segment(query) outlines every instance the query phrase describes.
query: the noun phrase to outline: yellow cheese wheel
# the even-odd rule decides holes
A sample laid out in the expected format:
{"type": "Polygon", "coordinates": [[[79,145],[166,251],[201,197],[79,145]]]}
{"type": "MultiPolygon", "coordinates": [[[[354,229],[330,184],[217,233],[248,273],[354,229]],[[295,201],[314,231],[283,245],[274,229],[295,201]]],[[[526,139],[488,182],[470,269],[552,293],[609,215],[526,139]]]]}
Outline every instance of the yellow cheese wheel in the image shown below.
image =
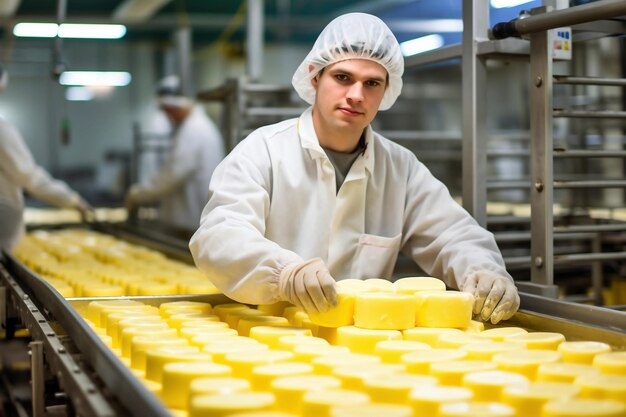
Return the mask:
{"type": "Polygon", "coordinates": [[[204,346],[201,351],[210,354],[212,357],[214,362],[218,363],[227,364],[226,356],[230,354],[239,353],[264,352],[268,350],[268,346],[257,342],[256,343],[244,342],[230,342],[226,340],[221,343],[212,344],[204,346]]]}
{"type": "Polygon", "coordinates": [[[97,327],[101,327],[103,325],[100,321],[100,311],[104,308],[126,308],[136,306],[141,306],[144,304],[140,301],[121,299],[117,299],[113,300],[98,300],[90,302],[87,307],[86,318],[93,322],[97,327]]]}
{"type": "Polygon", "coordinates": [[[238,322],[237,326],[237,330],[240,335],[246,337],[250,335],[250,330],[257,326],[289,326],[289,322],[286,318],[282,317],[270,316],[258,316],[256,317],[241,317],[238,322]]]}
{"type": "Polygon", "coordinates": [[[296,346],[305,345],[330,345],[325,339],[318,337],[302,335],[281,335],[278,339],[275,344],[275,348],[281,350],[288,350],[293,351],[296,346]]]}
{"type": "Polygon", "coordinates": [[[325,340],[329,343],[334,345],[337,341],[337,328],[321,326],[318,326],[317,332],[316,336],[325,340]]]}
{"type": "Polygon", "coordinates": [[[185,339],[173,337],[172,338],[164,337],[161,335],[139,335],[132,338],[130,353],[130,364],[133,369],[144,371],[146,370],[146,351],[152,349],[159,347],[184,346],[189,346],[188,341],[185,339]]]}
{"type": "Polygon", "coordinates": [[[622,417],[626,411],[626,406],[622,403],[616,401],[608,400],[579,399],[553,400],[544,405],[541,417],[622,417]]]}
{"type": "Polygon", "coordinates": [[[196,310],[201,313],[212,314],[212,307],[209,303],[193,301],[174,301],[172,302],[167,302],[159,304],[159,311],[164,317],[168,317],[172,314],[174,310],[185,309],[192,310],[196,310]]]}
{"type": "Polygon", "coordinates": [[[151,282],[146,282],[141,285],[137,287],[137,295],[142,296],[169,295],[174,295],[178,294],[178,287],[175,283],[165,282],[159,282],[153,281],[151,282]]]}
{"type": "Polygon", "coordinates": [[[316,345],[312,344],[310,345],[298,345],[293,348],[294,358],[295,361],[310,362],[315,358],[330,355],[335,355],[346,354],[350,353],[350,349],[344,346],[326,345],[316,345]]]}
{"type": "Polygon", "coordinates": [[[83,297],[117,297],[126,295],[123,287],[119,285],[114,285],[102,283],[90,283],[92,284],[83,287],[82,294],[83,297]]]}
{"type": "Polygon", "coordinates": [[[573,382],[578,377],[590,377],[598,374],[600,372],[590,365],[567,363],[547,363],[539,366],[537,373],[537,380],[540,381],[565,382],[573,382]]]}
{"type": "Polygon", "coordinates": [[[602,353],[595,356],[592,364],[595,368],[599,369],[601,372],[606,373],[626,375],[626,351],[620,351],[618,352],[602,353]]]}
{"type": "Polygon", "coordinates": [[[275,402],[275,398],[273,394],[268,392],[233,392],[235,393],[207,395],[198,395],[191,398],[189,405],[189,417],[207,417],[205,416],[219,417],[232,416],[234,413],[257,410],[270,410],[273,406],[275,402]]]}
{"type": "Polygon", "coordinates": [[[493,370],[496,368],[496,364],[489,361],[465,360],[457,360],[458,361],[432,363],[430,367],[430,375],[437,377],[441,385],[460,386],[465,375],[471,372],[475,372],[493,370]]]}
{"type": "MultiPolygon", "coordinates": [[[[210,338],[213,336],[236,336],[239,334],[234,330],[227,327],[215,326],[214,327],[208,326],[202,326],[200,327],[182,327],[178,329],[178,333],[180,337],[191,341],[198,336],[204,336],[210,338]]],[[[224,324],[226,323],[218,322],[207,322],[205,323],[224,324]]]]}
{"type": "Polygon", "coordinates": [[[372,404],[354,405],[344,405],[331,408],[329,416],[334,417],[396,417],[413,417],[413,410],[409,406],[386,404],[372,404]]]}
{"type": "Polygon", "coordinates": [[[273,381],[271,385],[272,392],[276,395],[276,409],[282,411],[294,413],[300,415],[303,410],[303,398],[306,393],[314,391],[337,389],[341,386],[341,381],[335,377],[318,375],[304,375],[300,376],[291,376],[278,378],[273,381]]]}
{"type": "Polygon", "coordinates": [[[353,366],[358,365],[367,366],[371,364],[376,364],[381,362],[380,358],[376,356],[356,353],[346,353],[344,354],[319,356],[311,360],[311,364],[314,366],[316,373],[320,374],[331,375],[334,369],[339,367],[348,365],[353,366]]]}
{"type": "Polygon", "coordinates": [[[252,369],[256,366],[293,360],[294,356],[293,352],[278,350],[259,350],[255,351],[249,351],[235,352],[227,354],[224,359],[226,364],[230,365],[233,371],[235,377],[250,378],[252,374],[252,369]]]}
{"type": "Polygon", "coordinates": [[[356,294],[354,309],[354,326],[365,329],[390,330],[403,330],[415,327],[415,318],[416,304],[414,295],[389,292],[369,292],[356,294]]]}
{"type": "Polygon", "coordinates": [[[430,349],[432,350],[417,351],[403,354],[400,359],[410,373],[428,375],[432,364],[440,362],[447,362],[464,359],[467,355],[467,352],[455,349],[430,349]]]}
{"type": "Polygon", "coordinates": [[[522,350],[520,351],[515,351],[499,353],[492,357],[492,361],[497,364],[498,369],[506,371],[516,372],[525,376],[530,380],[535,380],[537,376],[537,370],[541,364],[557,362],[561,360],[561,354],[552,350],[522,350]]]}
{"type": "Polygon", "coordinates": [[[180,409],[185,409],[187,406],[191,381],[197,378],[220,376],[227,376],[231,374],[231,369],[229,366],[206,362],[174,362],[165,364],[162,373],[162,399],[168,407],[180,409]]]}
{"type": "Polygon", "coordinates": [[[509,336],[504,339],[505,341],[518,343],[519,342],[526,344],[527,349],[536,350],[556,350],[561,343],[565,341],[565,337],[561,333],[547,332],[534,332],[530,333],[509,336]]]}
{"type": "Polygon", "coordinates": [[[408,399],[410,392],[414,390],[437,385],[437,379],[429,376],[403,373],[395,373],[391,374],[379,374],[364,380],[363,383],[363,389],[369,395],[373,402],[401,404],[408,404],[408,399]]]}
{"type": "Polygon", "coordinates": [[[258,305],[257,308],[258,310],[263,312],[267,315],[274,316],[283,316],[285,308],[292,306],[292,304],[286,301],[278,301],[278,302],[271,304],[258,305]]]}
{"type": "Polygon", "coordinates": [[[338,406],[366,404],[370,402],[369,398],[366,394],[357,391],[341,389],[335,390],[324,390],[307,392],[303,397],[302,404],[302,417],[330,417],[330,410],[334,407],[338,406]]]}
{"type": "Polygon", "coordinates": [[[344,326],[354,325],[354,314],[356,293],[352,290],[336,287],[337,297],[337,302],[336,306],[330,307],[326,312],[309,313],[309,317],[312,322],[320,326],[336,328],[344,326]]]}
{"type": "Polygon", "coordinates": [[[200,322],[205,321],[209,321],[218,322],[219,318],[217,315],[198,312],[194,312],[178,313],[173,314],[167,318],[167,322],[170,327],[178,329],[182,327],[182,323],[190,321],[198,321],[200,322]]]}
{"type": "Polygon", "coordinates": [[[443,417],[517,417],[514,409],[507,405],[493,402],[458,402],[460,403],[444,404],[440,407],[438,416],[443,417]]]}
{"type": "Polygon", "coordinates": [[[304,362],[279,362],[254,366],[251,371],[250,379],[253,389],[257,391],[271,391],[271,383],[276,379],[281,377],[312,374],[314,369],[312,365],[304,362]]]}
{"type": "Polygon", "coordinates": [[[208,363],[213,361],[210,354],[200,352],[195,348],[187,345],[183,347],[162,347],[146,350],[146,367],[145,378],[160,383],[162,382],[162,370],[166,364],[176,362],[195,362],[208,363]]]}
{"type": "Polygon", "coordinates": [[[98,337],[107,347],[112,348],[112,338],[109,336],[105,334],[98,334],[98,337]]]}
{"type": "Polygon", "coordinates": [[[375,278],[370,278],[363,281],[363,291],[372,292],[393,292],[394,290],[392,282],[385,279],[375,278]]]}
{"type": "Polygon", "coordinates": [[[455,291],[424,291],[415,293],[415,297],[417,301],[416,308],[416,316],[415,323],[416,327],[457,328],[465,328],[468,326],[472,316],[472,310],[474,299],[472,294],[455,291]]]}
{"type": "Polygon", "coordinates": [[[363,390],[363,382],[367,379],[380,375],[404,373],[406,371],[406,367],[401,364],[369,364],[365,366],[358,364],[352,365],[340,366],[332,370],[332,375],[340,379],[344,388],[354,390],[363,390]]]}
{"type": "MultiPolygon", "coordinates": [[[[119,347],[119,336],[120,332],[118,326],[120,321],[135,318],[145,318],[149,321],[166,323],[162,321],[158,315],[142,311],[137,311],[119,310],[119,312],[111,313],[106,316],[105,325],[107,335],[111,336],[113,347],[119,347]]],[[[143,320],[138,320],[134,323],[141,323],[143,320]]]]}
{"type": "Polygon", "coordinates": [[[369,354],[373,352],[377,342],[385,340],[402,340],[402,333],[397,330],[382,330],[364,329],[353,326],[345,326],[337,329],[337,345],[347,347],[353,352],[369,354]]]}
{"type": "Polygon", "coordinates": [[[251,385],[249,381],[243,378],[227,377],[207,377],[205,378],[198,378],[191,381],[189,391],[191,397],[198,395],[228,394],[234,392],[251,391],[251,385]]]}
{"type": "Polygon", "coordinates": [[[380,357],[384,363],[401,363],[401,359],[402,355],[409,352],[427,350],[432,350],[431,346],[427,344],[419,342],[404,340],[385,340],[377,343],[374,350],[374,354],[380,357]]]}
{"type": "Polygon", "coordinates": [[[497,342],[502,342],[506,337],[529,333],[528,331],[522,328],[518,327],[494,327],[496,328],[487,329],[480,333],[480,336],[490,339],[497,342]]]}
{"type": "Polygon", "coordinates": [[[506,371],[493,370],[489,371],[471,372],[464,375],[462,381],[462,386],[469,388],[474,392],[474,401],[499,402],[502,400],[502,393],[505,388],[512,385],[521,385],[525,386],[530,382],[527,378],[520,374],[506,371]]]}
{"type": "Polygon", "coordinates": [[[266,314],[258,310],[250,308],[245,309],[239,309],[232,311],[227,312],[225,317],[222,321],[226,322],[230,328],[238,329],[238,325],[239,321],[242,317],[266,316],[266,314]]]}
{"type": "Polygon", "coordinates": [[[213,306],[213,313],[219,317],[221,321],[225,321],[227,314],[231,313],[238,310],[242,310],[249,309],[248,305],[237,303],[226,303],[224,304],[220,304],[213,306]]]}
{"type": "Polygon", "coordinates": [[[195,280],[197,281],[190,281],[179,285],[180,288],[179,291],[180,294],[204,294],[202,295],[211,294],[221,294],[221,291],[210,282],[206,281],[195,280]]]}
{"type": "Polygon", "coordinates": [[[131,354],[131,343],[134,337],[141,335],[150,335],[159,336],[163,338],[177,338],[177,330],[165,327],[149,327],[143,326],[141,327],[128,327],[123,329],[120,341],[120,347],[122,356],[125,357],[130,358],[131,354]]]}
{"type": "Polygon", "coordinates": [[[160,397],[162,388],[161,384],[154,381],[143,378],[140,378],[140,382],[145,386],[148,391],[160,397]]]}
{"type": "Polygon", "coordinates": [[[446,291],[446,285],[442,280],[431,277],[405,277],[397,280],[393,283],[393,287],[396,292],[414,295],[415,292],[422,291],[446,291]]]}
{"type": "Polygon", "coordinates": [[[594,358],[597,354],[606,353],[611,351],[610,345],[601,342],[589,341],[565,341],[558,346],[557,350],[562,356],[564,362],[587,364],[592,364],[594,358]]]}
{"type": "MultiPolygon", "coordinates": [[[[483,344],[485,340],[476,334],[470,333],[460,332],[462,333],[454,333],[442,334],[439,338],[436,345],[437,348],[441,348],[458,349],[464,346],[472,344],[483,344]]],[[[524,344],[519,344],[522,346],[524,344]]]]}
{"type": "Polygon", "coordinates": [[[286,318],[293,326],[294,324],[294,319],[295,315],[299,312],[303,312],[303,310],[298,307],[294,306],[288,306],[290,307],[286,307],[283,311],[283,315],[282,316],[286,318]]]}
{"type": "Polygon", "coordinates": [[[494,355],[505,352],[524,350],[524,345],[520,343],[504,342],[493,342],[489,341],[484,343],[471,343],[463,346],[460,348],[468,353],[467,359],[474,360],[484,360],[491,361],[494,355]]]}
{"type": "Polygon", "coordinates": [[[484,331],[485,330],[485,326],[483,322],[475,320],[470,320],[470,321],[467,327],[463,329],[466,333],[480,333],[484,331]]]}
{"type": "MultiPolygon", "coordinates": [[[[273,349],[281,349],[280,344],[281,338],[288,336],[295,336],[307,338],[312,336],[310,329],[305,329],[288,326],[255,326],[250,329],[249,337],[267,345],[273,349]]],[[[289,322],[283,318],[287,324],[289,322]]],[[[316,339],[320,341],[324,339],[316,339]]]]}
{"type": "Polygon", "coordinates": [[[255,340],[247,337],[239,336],[235,330],[228,328],[219,331],[215,330],[210,332],[193,336],[190,341],[190,344],[201,349],[209,345],[225,343],[237,343],[260,344],[255,340]]]}
{"type": "Polygon", "coordinates": [[[463,333],[460,329],[452,328],[434,328],[416,327],[416,328],[404,330],[403,333],[403,338],[406,340],[415,341],[425,343],[432,347],[436,347],[439,339],[442,335],[452,333],[460,334],[463,333]]]}
{"type": "Polygon", "coordinates": [[[548,382],[531,382],[525,385],[512,385],[505,387],[502,393],[502,401],[511,406],[516,410],[519,417],[541,416],[541,412],[544,405],[551,400],[572,398],[577,396],[581,389],[576,386],[568,383],[548,382]]]}
{"type": "Polygon", "coordinates": [[[473,395],[472,391],[466,388],[460,387],[431,386],[433,387],[423,387],[418,390],[413,390],[409,395],[409,402],[414,412],[415,416],[437,416],[442,404],[460,402],[471,400],[473,395]]]}
{"type": "Polygon", "coordinates": [[[610,399],[624,402],[626,405],[626,374],[621,375],[613,374],[598,374],[594,375],[586,375],[575,378],[574,384],[581,388],[581,397],[596,399],[610,399]]]}

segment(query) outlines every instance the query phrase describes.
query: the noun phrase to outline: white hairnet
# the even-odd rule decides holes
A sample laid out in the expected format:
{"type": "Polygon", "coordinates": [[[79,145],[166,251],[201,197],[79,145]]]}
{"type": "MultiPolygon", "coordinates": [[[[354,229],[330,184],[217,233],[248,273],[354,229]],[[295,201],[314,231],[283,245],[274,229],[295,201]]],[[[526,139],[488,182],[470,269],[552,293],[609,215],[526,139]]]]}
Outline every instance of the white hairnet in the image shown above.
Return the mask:
{"type": "Polygon", "coordinates": [[[389,28],[382,20],[375,16],[363,13],[348,13],[336,18],[328,24],[320,34],[312,49],[297,69],[292,79],[293,86],[301,98],[310,104],[314,103],[316,92],[310,81],[321,69],[331,64],[348,59],[366,59],[379,63],[387,70],[389,77],[389,82],[378,110],[387,110],[394,104],[402,89],[402,76],[404,69],[404,59],[397,40],[389,28]],[[310,64],[314,69],[309,71],[310,64]]]}
{"type": "Polygon", "coordinates": [[[163,78],[158,84],[156,92],[158,97],[159,104],[162,105],[172,107],[187,107],[193,104],[192,100],[183,93],[182,84],[181,79],[176,75],[170,75],[163,78]]]}

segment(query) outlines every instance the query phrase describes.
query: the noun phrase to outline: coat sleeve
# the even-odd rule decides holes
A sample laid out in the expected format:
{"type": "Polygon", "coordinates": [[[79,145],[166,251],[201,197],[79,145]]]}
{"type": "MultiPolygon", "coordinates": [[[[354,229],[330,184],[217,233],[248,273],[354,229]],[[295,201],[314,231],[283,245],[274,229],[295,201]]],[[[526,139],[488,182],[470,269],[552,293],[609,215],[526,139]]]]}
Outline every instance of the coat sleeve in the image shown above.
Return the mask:
{"type": "Polygon", "coordinates": [[[253,304],[268,304],[278,301],[278,279],[283,268],[288,264],[304,261],[298,255],[265,238],[266,220],[269,214],[271,190],[271,167],[269,155],[262,140],[252,144],[243,142],[229,154],[214,172],[209,189],[209,200],[203,211],[199,228],[191,239],[190,248],[196,264],[223,293],[236,301],[253,304]]]}
{"type": "Polygon", "coordinates": [[[492,233],[481,227],[451,196],[447,188],[429,172],[423,164],[416,161],[412,165],[408,176],[403,236],[407,236],[402,250],[409,256],[426,272],[445,281],[447,285],[456,288],[461,288],[468,274],[480,270],[489,270],[511,279],[506,269],[503,260],[492,233]]]}
{"type": "Polygon", "coordinates": [[[80,200],[79,195],[70,188],[65,182],[52,178],[45,169],[37,165],[19,132],[12,126],[5,122],[0,122],[0,164],[3,175],[7,175],[11,181],[24,189],[34,197],[49,204],[59,207],[74,207],[80,200]]]}

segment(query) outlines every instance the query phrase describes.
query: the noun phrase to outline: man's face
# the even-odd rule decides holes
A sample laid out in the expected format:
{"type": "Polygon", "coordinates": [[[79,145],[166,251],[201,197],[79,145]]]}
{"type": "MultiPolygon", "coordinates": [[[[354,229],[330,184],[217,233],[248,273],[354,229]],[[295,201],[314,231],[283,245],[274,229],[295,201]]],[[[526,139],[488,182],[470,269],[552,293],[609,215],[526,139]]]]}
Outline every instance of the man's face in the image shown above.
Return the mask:
{"type": "Polygon", "coordinates": [[[360,135],[363,130],[374,119],[386,89],[387,72],[384,67],[373,61],[362,59],[351,59],[332,64],[328,66],[311,81],[316,91],[316,97],[314,107],[314,115],[317,111],[317,119],[324,124],[326,128],[353,131],[360,135]]]}
{"type": "Polygon", "coordinates": [[[167,115],[171,122],[177,125],[181,124],[189,113],[190,112],[189,108],[185,107],[173,106],[163,105],[163,103],[160,107],[167,115]]]}

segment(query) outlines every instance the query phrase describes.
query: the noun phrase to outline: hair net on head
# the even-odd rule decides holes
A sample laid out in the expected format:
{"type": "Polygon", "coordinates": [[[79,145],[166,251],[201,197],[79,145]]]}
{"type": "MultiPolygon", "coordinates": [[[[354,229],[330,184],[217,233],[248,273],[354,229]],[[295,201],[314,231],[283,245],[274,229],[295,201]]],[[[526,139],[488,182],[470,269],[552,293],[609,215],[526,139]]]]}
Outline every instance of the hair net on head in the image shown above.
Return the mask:
{"type": "Polygon", "coordinates": [[[404,59],[397,40],[389,28],[382,20],[375,16],[363,13],[349,13],[336,18],[328,24],[320,34],[312,49],[297,69],[292,79],[292,83],[296,91],[301,98],[310,104],[314,103],[316,91],[311,84],[311,79],[322,69],[330,64],[349,59],[366,59],[379,63],[387,70],[389,77],[389,82],[378,110],[387,110],[394,104],[402,89],[402,76],[404,69],[404,59]],[[313,66],[313,70],[309,71],[309,65],[313,66]]]}
{"type": "Polygon", "coordinates": [[[175,75],[170,75],[165,77],[158,83],[156,91],[160,105],[172,107],[187,107],[192,105],[192,100],[183,93],[182,88],[182,83],[179,77],[175,75]]]}

